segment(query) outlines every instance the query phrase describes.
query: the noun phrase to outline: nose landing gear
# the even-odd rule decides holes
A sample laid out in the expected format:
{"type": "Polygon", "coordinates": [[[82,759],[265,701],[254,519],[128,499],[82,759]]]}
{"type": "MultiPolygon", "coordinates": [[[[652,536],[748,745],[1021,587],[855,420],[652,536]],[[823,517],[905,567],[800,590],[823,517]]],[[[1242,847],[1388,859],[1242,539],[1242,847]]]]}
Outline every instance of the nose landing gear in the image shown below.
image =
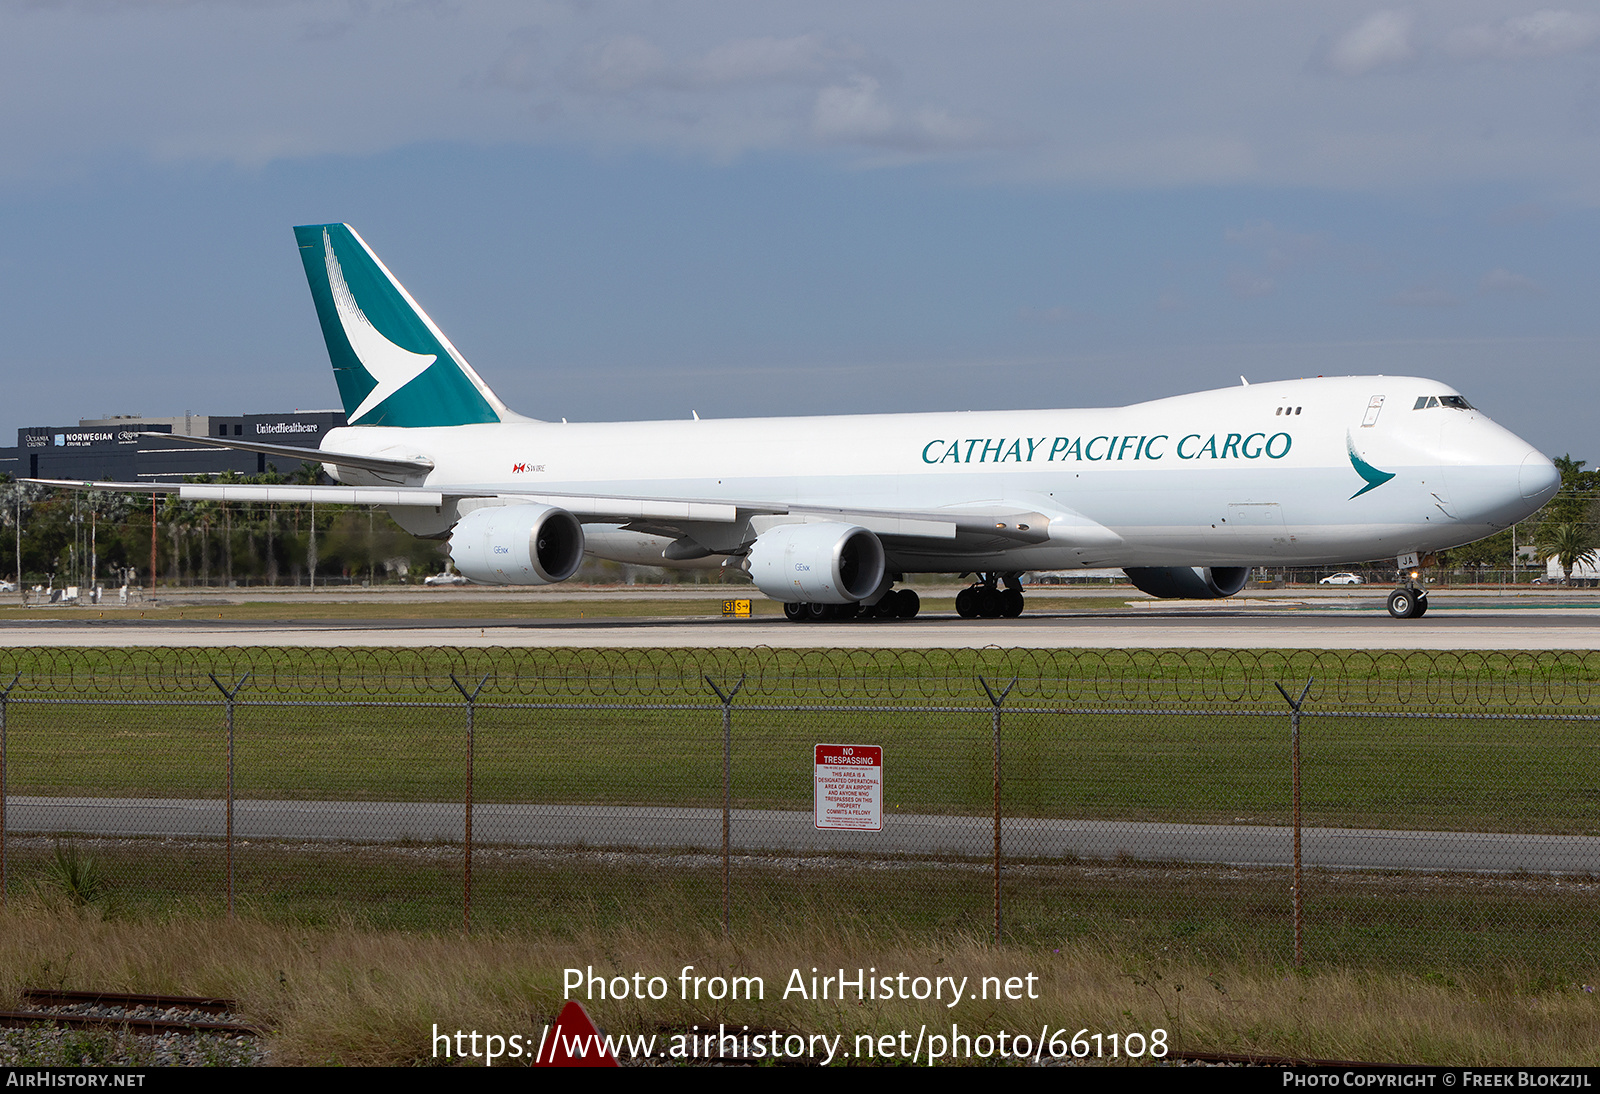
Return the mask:
{"type": "Polygon", "coordinates": [[[1401,587],[1393,591],[1388,598],[1387,607],[1389,614],[1395,618],[1419,618],[1426,614],[1428,604],[1426,588],[1419,585],[1418,580],[1421,561],[1415,552],[1398,556],[1397,560],[1401,573],[1401,587]]]}
{"type": "Polygon", "coordinates": [[[1427,612],[1427,596],[1425,591],[1414,587],[1405,587],[1393,591],[1388,598],[1387,607],[1390,614],[1396,618],[1419,618],[1427,612]]]}

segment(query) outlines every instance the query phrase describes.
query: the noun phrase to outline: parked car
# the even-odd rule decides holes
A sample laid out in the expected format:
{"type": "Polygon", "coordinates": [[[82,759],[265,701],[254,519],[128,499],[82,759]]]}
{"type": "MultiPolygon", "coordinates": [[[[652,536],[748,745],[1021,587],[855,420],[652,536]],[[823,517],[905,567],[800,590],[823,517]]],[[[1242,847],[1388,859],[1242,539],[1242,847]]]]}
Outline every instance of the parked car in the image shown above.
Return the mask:
{"type": "Polygon", "coordinates": [[[1349,572],[1339,572],[1320,579],[1319,584],[1330,585],[1360,585],[1364,583],[1363,579],[1357,574],[1349,572]]]}
{"type": "Polygon", "coordinates": [[[426,577],[423,583],[426,586],[457,586],[469,584],[468,579],[458,573],[447,571],[426,577]]]}

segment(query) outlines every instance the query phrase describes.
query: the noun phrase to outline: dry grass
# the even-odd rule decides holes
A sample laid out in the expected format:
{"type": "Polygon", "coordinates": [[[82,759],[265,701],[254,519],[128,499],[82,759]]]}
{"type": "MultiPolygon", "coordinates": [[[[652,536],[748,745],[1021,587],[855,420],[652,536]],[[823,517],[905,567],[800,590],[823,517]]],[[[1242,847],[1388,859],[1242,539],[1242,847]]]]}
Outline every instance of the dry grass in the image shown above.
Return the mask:
{"type": "Polygon", "coordinates": [[[37,985],[220,995],[239,999],[247,1016],[274,1026],[269,1058],[281,1064],[407,1065],[433,1063],[433,1028],[537,1037],[562,1004],[562,969],[594,967],[600,973],[661,975],[672,987],[663,1002],[593,1001],[587,1005],[599,1025],[613,1033],[664,1033],[729,1026],[797,1033],[843,1033],[846,1052],[858,1033],[947,1032],[953,1022],[969,1034],[1055,1030],[1113,1033],[1167,1029],[1174,1048],[1355,1060],[1486,1065],[1593,1065],[1600,1004],[1584,984],[1543,982],[1515,969],[1481,970],[1467,977],[1424,977],[1326,967],[1299,974],[1266,965],[1212,966],[1187,957],[1109,952],[1087,945],[1052,948],[990,945],[982,939],[958,936],[930,942],[891,932],[840,937],[820,931],[772,930],[729,941],[700,931],[664,927],[555,939],[521,934],[466,938],[339,927],[317,931],[253,921],[179,917],[145,922],[109,920],[91,912],[51,910],[26,902],[0,916],[0,1005],[15,1005],[20,988],[37,985]],[[879,975],[994,977],[1038,976],[1038,999],[969,1001],[951,1009],[937,1003],[782,999],[784,985],[796,967],[808,978],[813,965],[822,970],[875,968],[879,975]],[[762,976],[766,1000],[729,1002],[680,1000],[677,976],[685,964],[701,975],[762,976]]]}

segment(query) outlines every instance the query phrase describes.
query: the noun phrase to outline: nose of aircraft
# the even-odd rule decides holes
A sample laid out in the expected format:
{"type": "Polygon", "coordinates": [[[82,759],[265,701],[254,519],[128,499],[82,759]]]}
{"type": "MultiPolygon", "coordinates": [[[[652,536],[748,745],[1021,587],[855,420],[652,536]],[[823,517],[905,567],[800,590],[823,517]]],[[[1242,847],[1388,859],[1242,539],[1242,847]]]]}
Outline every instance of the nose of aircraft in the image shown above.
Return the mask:
{"type": "Polygon", "coordinates": [[[1500,528],[1530,516],[1554,496],[1560,484],[1560,476],[1553,463],[1526,441],[1476,411],[1466,415],[1450,409],[1440,418],[1439,449],[1440,464],[1458,520],[1490,529],[1500,528]]]}
{"type": "Polygon", "coordinates": [[[1556,493],[1560,485],[1560,474],[1551,460],[1538,451],[1530,447],[1521,464],[1519,479],[1522,497],[1537,506],[1542,506],[1556,493]]]}

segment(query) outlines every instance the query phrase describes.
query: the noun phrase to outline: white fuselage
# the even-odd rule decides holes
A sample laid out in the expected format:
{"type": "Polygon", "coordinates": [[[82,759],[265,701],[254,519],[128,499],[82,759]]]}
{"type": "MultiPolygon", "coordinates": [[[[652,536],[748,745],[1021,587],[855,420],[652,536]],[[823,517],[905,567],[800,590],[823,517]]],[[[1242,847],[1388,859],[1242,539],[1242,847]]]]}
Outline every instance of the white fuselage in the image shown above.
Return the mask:
{"type": "MultiPolygon", "coordinates": [[[[327,451],[429,458],[435,468],[408,486],[698,499],[844,509],[928,512],[995,509],[1035,511],[1048,521],[1048,539],[1024,544],[887,537],[894,568],[908,572],[1061,569],[1092,566],[1231,566],[1339,563],[1437,550],[1481,539],[1532,513],[1554,494],[1559,478],[1549,459],[1477,410],[1415,406],[1419,398],[1456,395],[1437,381],[1404,377],[1338,377],[1264,383],[1161,399],[1118,408],[609,423],[524,422],[427,428],[348,427],[327,434],[327,451]]],[[[395,513],[404,525],[423,532],[429,515],[395,513]]],[[[589,550],[606,556],[607,530],[594,529],[589,550]]],[[[376,484],[377,475],[345,471],[347,482],[376,484]]]]}

